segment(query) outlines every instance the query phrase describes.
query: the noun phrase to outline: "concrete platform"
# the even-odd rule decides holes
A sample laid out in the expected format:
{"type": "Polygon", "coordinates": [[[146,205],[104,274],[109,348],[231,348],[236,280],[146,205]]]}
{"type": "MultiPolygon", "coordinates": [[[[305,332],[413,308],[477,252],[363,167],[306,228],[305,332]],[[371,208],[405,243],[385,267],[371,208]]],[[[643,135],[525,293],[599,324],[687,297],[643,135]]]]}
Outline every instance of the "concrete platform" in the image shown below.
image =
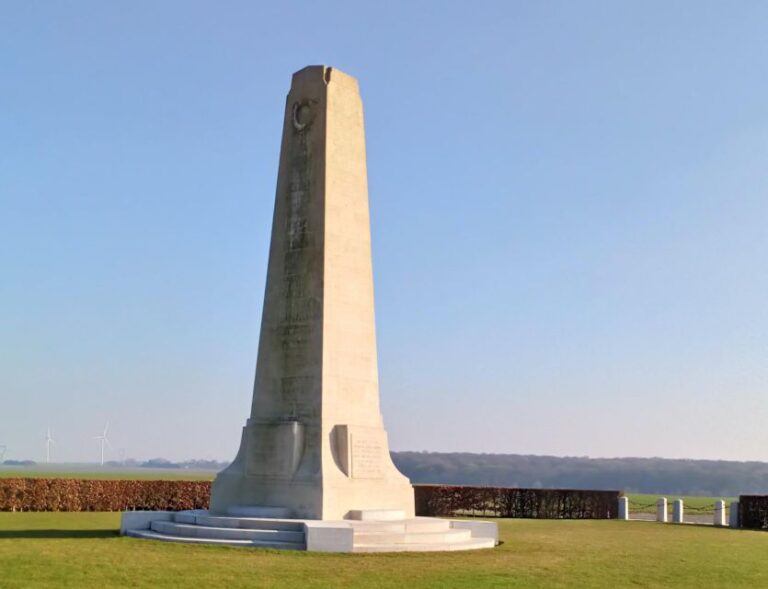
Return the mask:
{"type": "MultiPolygon", "coordinates": [[[[204,510],[175,512],[124,512],[121,526],[121,534],[138,538],[188,543],[296,550],[335,552],[365,552],[442,551],[470,550],[494,547],[497,543],[497,525],[493,522],[469,520],[454,520],[420,517],[395,520],[390,513],[383,513],[381,520],[370,519],[374,514],[355,515],[360,518],[334,521],[304,520],[277,518],[212,515],[204,510]]],[[[258,508],[247,513],[263,513],[258,508]]]]}

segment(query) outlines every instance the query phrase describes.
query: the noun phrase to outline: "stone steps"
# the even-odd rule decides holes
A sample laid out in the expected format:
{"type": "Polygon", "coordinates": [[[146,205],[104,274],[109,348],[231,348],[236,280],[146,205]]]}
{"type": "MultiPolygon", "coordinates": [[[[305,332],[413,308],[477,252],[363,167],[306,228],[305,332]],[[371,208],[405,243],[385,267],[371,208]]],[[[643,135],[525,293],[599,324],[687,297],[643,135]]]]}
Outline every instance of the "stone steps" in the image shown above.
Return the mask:
{"type": "Polygon", "coordinates": [[[347,519],[361,521],[374,521],[378,522],[383,521],[401,521],[406,519],[406,515],[404,511],[398,510],[352,510],[348,512],[347,519]]]}
{"type": "Polygon", "coordinates": [[[305,536],[304,531],[290,531],[275,529],[263,529],[228,527],[215,527],[164,521],[156,521],[151,524],[151,531],[172,536],[202,538],[207,538],[227,540],[241,540],[304,544],[305,536]]]}
{"type": "Polygon", "coordinates": [[[289,518],[291,515],[291,510],[286,508],[273,506],[233,506],[226,509],[227,516],[253,518],[289,518]]]}
{"type": "Polygon", "coordinates": [[[356,541],[353,548],[354,553],[398,552],[430,552],[459,551],[492,548],[496,545],[493,538],[472,538],[463,541],[450,543],[440,542],[430,542],[395,544],[358,544],[356,541]]]}
{"type": "Polygon", "coordinates": [[[449,520],[445,520],[434,518],[418,518],[408,519],[397,522],[350,521],[355,533],[366,533],[383,532],[406,533],[437,532],[451,529],[451,524],[449,520]]]}
{"type": "Polygon", "coordinates": [[[251,540],[220,539],[205,537],[177,536],[161,533],[150,530],[129,530],[124,534],[130,537],[180,543],[199,544],[226,546],[232,546],[256,548],[266,548],[286,550],[305,550],[304,544],[299,544],[292,542],[279,542],[273,541],[251,540]]]}
{"type": "Polygon", "coordinates": [[[470,530],[449,530],[436,532],[400,533],[382,532],[362,533],[354,532],[354,545],[395,544],[452,543],[462,542],[472,538],[470,530]]]}
{"type": "Polygon", "coordinates": [[[497,525],[491,522],[448,520],[433,518],[412,518],[400,520],[379,520],[365,519],[332,521],[294,520],[271,518],[211,515],[205,510],[176,512],[125,512],[120,532],[131,537],[187,543],[302,550],[314,550],[332,552],[358,552],[449,551],[491,548],[496,545],[497,525]]]}
{"type": "Polygon", "coordinates": [[[175,513],[173,518],[175,522],[210,527],[231,528],[254,529],[268,529],[303,532],[304,527],[300,520],[287,520],[267,518],[236,517],[207,515],[207,511],[195,512],[179,512],[175,513]]]}

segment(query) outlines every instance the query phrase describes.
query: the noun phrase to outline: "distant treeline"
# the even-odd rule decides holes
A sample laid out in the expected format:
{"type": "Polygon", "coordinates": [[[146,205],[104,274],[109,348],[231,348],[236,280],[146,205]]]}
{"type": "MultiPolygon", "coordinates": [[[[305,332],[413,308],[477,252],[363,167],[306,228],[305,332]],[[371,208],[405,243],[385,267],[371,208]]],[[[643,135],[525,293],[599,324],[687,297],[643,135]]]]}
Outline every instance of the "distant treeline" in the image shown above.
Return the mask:
{"type": "Polygon", "coordinates": [[[493,454],[412,452],[393,452],[392,457],[398,468],[416,484],[482,485],[531,488],[617,489],[627,492],[678,495],[733,496],[743,494],[768,494],[768,463],[654,458],[624,458],[598,459],[582,457],[565,457],[493,454]]]}
{"type": "Polygon", "coordinates": [[[136,461],[127,461],[124,463],[111,463],[111,465],[120,466],[136,466],[144,468],[177,469],[206,470],[221,470],[229,464],[225,462],[220,462],[209,459],[205,459],[189,460],[181,462],[173,462],[163,458],[154,458],[140,463],[136,461]]]}
{"type": "MultiPolygon", "coordinates": [[[[626,492],[674,495],[733,496],[744,494],[768,494],[768,463],[654,458],[623,458],[601,459],[581,457],[564,457],[498,454],[412,452],[393,452],[392,457],[398,468],[416,484],[471,485],[506,487],[558,489],[621,490],[626,492]]],[[[219,471],[228,464],[211,460],[190,460],[175,463],[161,457],[141,462],[134,460],[106,463],[113,468],[143,468],[204,470],[219,471]]],[[[6,460],[4,466],[33,466],[35,462],[6,460]]]]}

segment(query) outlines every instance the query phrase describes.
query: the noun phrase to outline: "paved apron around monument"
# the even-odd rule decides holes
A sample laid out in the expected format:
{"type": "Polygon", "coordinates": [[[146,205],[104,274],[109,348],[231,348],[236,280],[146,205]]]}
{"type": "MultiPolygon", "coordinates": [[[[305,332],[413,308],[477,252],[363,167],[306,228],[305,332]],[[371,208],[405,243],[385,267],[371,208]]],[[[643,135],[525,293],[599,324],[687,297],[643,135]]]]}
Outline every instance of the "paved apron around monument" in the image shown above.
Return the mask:
{"type": "Polygon", "coordinates": [[[125,512],[120,533],[133,537],[196,544],[200,543],[232,546],[332,552],[376,552],[469,550],[494,547],[498,543],[496,523],[471,520],[452,520],[422,517],[387,520],[308,520],[223,516],[215,516],[204,510],[174,512],[125,512]]]}

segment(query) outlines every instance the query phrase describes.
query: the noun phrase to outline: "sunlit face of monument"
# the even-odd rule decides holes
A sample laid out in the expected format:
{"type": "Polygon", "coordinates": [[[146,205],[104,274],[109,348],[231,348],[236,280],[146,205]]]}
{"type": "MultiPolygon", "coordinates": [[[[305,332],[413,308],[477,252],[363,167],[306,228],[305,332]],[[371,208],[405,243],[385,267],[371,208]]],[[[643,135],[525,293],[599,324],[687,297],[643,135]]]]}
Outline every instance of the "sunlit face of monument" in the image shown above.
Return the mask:
{"type": "Polygon", "coordinates": [[[314,519],[342,519],[355,510],[397,510],[413,517],[413,492],[410,483],[393,465],[380,412],[363,111],[357,80],[333,68],[313,65],[295,73],[286,103],[268,269],[251,414],[243,430],[240,449],[233,463],[217,476],[212,489],[211,510],[218,513],[251,512],[255,514],[314,519]]]}

